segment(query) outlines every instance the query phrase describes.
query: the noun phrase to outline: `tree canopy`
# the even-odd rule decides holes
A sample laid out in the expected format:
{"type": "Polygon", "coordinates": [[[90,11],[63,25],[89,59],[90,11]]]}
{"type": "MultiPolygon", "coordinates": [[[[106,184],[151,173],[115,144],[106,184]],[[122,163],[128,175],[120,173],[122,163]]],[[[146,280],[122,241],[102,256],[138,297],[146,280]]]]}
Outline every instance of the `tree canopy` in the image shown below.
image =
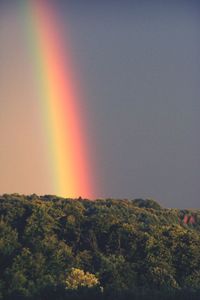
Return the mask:
{"type": "Polygon", "coordinates": [[[92,201],[85,199],[65,199],[49,195],[42,196],[32,195],[28,196],[15,194],[10,195],[6,194],[0,197],[0,299],[61,299],[117,299],[190,299],[200,299],[200,211],[194,210],[164,209],[152,199],[119,200],[111,199],[99,199],[92,201]],[[192,216],[192,222],[185,222],[187,216],[188,221],[192,216]]]}

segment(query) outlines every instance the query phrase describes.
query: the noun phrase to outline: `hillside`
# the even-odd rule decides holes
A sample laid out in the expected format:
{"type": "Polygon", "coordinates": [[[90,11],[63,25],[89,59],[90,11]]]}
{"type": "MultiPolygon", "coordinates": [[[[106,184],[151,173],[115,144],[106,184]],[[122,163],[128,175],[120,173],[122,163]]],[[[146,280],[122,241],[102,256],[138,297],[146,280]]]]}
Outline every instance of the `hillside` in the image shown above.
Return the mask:
{"type": "Polygon", "coordinates": [[[82,199],[65,199],[50,195],[42,196],[33,195],[29,196],[15,194],[11,195],[0,195],[0,299],[88,299],[173,299],[200,299],[200,210],[165,209],[153,200],[117,200],[111,199],[91,201],[82,199]],[[92,284],[81,284],[80,274],[84,274],[82,270],[93,279],[92,284]],[[72,267],[79,271],[77,278],[70,278],[72,267]]]}

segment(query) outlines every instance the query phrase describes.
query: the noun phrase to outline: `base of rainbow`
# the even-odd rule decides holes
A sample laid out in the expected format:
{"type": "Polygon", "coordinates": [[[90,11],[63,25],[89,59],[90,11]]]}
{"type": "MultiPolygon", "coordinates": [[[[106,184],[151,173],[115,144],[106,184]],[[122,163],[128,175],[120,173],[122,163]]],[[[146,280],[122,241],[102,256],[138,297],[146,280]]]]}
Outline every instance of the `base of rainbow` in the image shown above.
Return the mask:
{"type": "Polygon", "coordinates": [[[43,128],[46,132],[47,144],[48,146],[46,150],[51,171],[52,183],[55,193],[61,196],[74,198],[80,196],[89,198],[93,198],[93,193],[94,185],[91,180],[92,176],[88,142],[85,127],[84,118],[79,100],[80,98],[78,86],[74,76],[74,69],[72,65],[70,51],[64,47],[60,33],[60,27],[59,22],[53,10],[48,1],[42,0],[29,0],[27,7],[29,12],[31,36],[31,46],[34,60],[35,74],[37,81],[39,100],[43,118],[43,128]]]}

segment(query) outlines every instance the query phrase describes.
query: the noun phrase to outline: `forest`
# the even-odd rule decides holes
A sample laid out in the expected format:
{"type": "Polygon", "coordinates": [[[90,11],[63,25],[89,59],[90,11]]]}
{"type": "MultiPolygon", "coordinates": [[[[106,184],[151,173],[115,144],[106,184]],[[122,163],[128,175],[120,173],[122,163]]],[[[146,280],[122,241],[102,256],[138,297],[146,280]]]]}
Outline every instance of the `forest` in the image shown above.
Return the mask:
{"type": "Polygon", "coordinates": [[[151,199],[98,199],[94,201],[80,198],[76,199],[66,199],[50,195],[40,196],[34,195],[5,194],[0,197],[0,299],[13,300],[52,300],[91,300],[117,300],[200,299],[200,210],[163,208],[155,201],[151,199]]]}

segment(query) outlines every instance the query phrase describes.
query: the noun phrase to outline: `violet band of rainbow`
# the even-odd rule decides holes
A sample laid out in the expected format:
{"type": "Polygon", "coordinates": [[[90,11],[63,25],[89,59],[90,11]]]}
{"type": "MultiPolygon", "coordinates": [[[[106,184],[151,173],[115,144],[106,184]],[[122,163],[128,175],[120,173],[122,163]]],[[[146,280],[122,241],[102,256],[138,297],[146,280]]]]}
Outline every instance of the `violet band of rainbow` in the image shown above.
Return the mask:
{"type": "Polygon", "coordinates": [[[75,81],[73,75],[73,64],[72,66],[70,51],[64,47],[61,35],[59,29],[59,23],[47,0],[29,0],[28,7],[32,38],[32,49],[33,62],[35,65],[35,75],[37,78],[41,107],[47,139],[48,149],[46,149],[51,172],[52,184],[57,195],[70,198],[79,197],[93,198],[94,194],[94,185],[92,182],[92,177],[88,147],[88,141],[85,129],[84,116],[79,103],[80,96],[78,93],[78,85],[75,81]]]}

